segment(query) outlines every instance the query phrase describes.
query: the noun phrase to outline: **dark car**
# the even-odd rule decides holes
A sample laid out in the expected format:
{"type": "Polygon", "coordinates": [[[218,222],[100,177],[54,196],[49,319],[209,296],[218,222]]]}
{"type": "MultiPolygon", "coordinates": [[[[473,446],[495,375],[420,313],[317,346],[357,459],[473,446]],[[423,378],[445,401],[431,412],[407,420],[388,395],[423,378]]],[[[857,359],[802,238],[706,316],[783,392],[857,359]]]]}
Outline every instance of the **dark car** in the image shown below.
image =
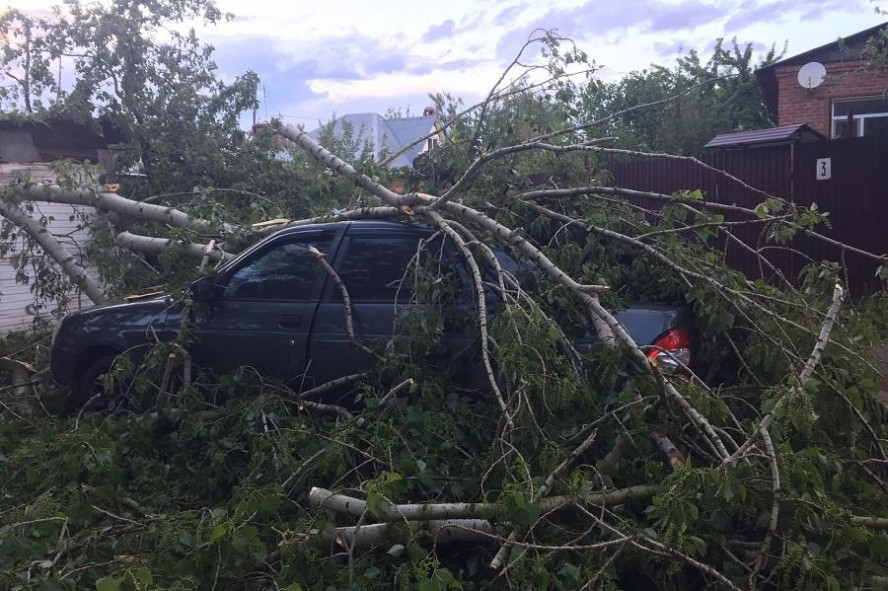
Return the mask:
{"type": "MultiPolygon", "coordinates": [[[[339,275],[350,296],[355,337],[364,344],[390,340],[400,317],[417,307],[408,270],[417,267],[417,261],[437,266],[436,273],[452,280],[454,294],[446,302],[443,343],[455,356],[447,360],[459,364],[456,353],[471,350],[470,324],[473,311],[471,282],[456,248],[428,226],[382,221],[355,221],[300,226],[281,230],[242,253],[213,274],[195,281],[191,286],[193,327],[189,348],[194,364],[222,374],[241,366],[251,366],[264,375],[285,380],[298,390],[370,368],[375,358],[352,342],[346,329],[346,312],[341,291],[310,249],[320,250],[339,275]]],[[[151,299],[90,308],[67,315],[57,327],[52,346],[51,369],[55,381],[72,388],[73,401],[83,402],[94,390],[98,377],[107,372],[116,356],[125,352],[138,359],[149,343],[175,339],[185,307],[170,295],[151,299]]],[[[630,307],[615,314],[640,345],[655,344],[669,350],[684,363],[690,362],[689,312],[683,308],[647,305],[630,307]]],[[[495,253],[504,269],[517,272],[521,266],[505,252],[495,253]]],[[[591,336],[580,341],[580,349],[592,347],[591,336]]],[[[467,374],[478,374],[466,361],[467,374]]]]}

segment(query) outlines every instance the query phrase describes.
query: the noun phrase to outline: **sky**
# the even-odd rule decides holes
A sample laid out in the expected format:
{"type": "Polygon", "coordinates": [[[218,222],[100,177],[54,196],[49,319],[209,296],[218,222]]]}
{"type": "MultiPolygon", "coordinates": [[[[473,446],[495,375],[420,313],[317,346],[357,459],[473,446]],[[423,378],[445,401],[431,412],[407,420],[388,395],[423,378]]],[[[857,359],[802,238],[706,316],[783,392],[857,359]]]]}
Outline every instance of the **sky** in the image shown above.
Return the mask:
{"type": "MultiPolygon", "coordinates": [[[[570,38],[596,62],[600,79],[612,80],[655,63],[669,67],[682,52],[695,49],[708,58],[716,38],[735,39],[742,44],[752,43],[757,53],[763,54],[774,44],[780,52],[786,44],[787,57],[887,21],[888,17],[877,15],[873,0],[549,0],[545,2],[518,0],[450,0],[436,3],[396,0],[289,0],[217,0],[220,8],[235,15],[234,20],[197,31],[201,39],[214,46],[220,74],[230,79],[250,69],[261,77],[259,120],[275,117],[311,129],[335,115],[372,112],[383,114],[390,108],[418,116],[430,102],[427,93],[446,91],[472,105],[486,95],[534,29],[553,29],[570,38]]],[[[5,4],[24,10],[44,10],[59,0],[6,0],[5,4]]]]}

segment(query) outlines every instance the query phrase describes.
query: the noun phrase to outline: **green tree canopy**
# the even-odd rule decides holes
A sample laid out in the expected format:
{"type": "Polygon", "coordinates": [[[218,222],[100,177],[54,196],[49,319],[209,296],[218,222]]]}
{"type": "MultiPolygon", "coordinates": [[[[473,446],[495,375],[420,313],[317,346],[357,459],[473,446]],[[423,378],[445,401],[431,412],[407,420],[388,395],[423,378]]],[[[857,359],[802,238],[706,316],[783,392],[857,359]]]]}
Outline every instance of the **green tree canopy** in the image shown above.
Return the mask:
{"type": "Polygon", "coordinates": [[[774,124],[761,97],[754,73],[756,69],[773,62],[779,57],[773,47],[762,57],[755,61],[752,45],[739,46],[735,39],[726,47],[723,39],[718,39],[711,56],[705,63],[694,49],[678,58],[673,68],[652,64],[649,69],[633,72],[618,81],[610,82],[594,79],[583,90],[581,100],[581,120],[591,122],[619,113],[602,126],[595,128],[597,135],[615,136],[620,147],[650,151],[683,154],[695,154],[716,134],[768,127],[774,124]],[[652,103],[656,104],[648,108],[638,108],[652,103]],[[676,100],[667,100],[680,95],[676,100]]]}
{"type": "Polygon", "coordinates": [[[257,74],[248,71],[229,82],[221,80],[213,57],[213,48],[200,41],[190,23],[212,25],[231,16],[221,13],[214,0],[117,0],[104,4],[67,0],[46,18],[32,17],[13,9],[0,18],[0,31],[7,39],[0,57],[0,70],[14,83],[0,92],[0,107],[5,117],[63,118],[84,122],[100,120],[120,132],[126,141],[117,148],[117,169],[141,174],[123,179],[125,193],[143,197],[189,191],[196,187],[228,190],[213,199],[223,203],[242,218],[254,208],[257,218],[283,214],[294,215],[306,213],[303,203],[293,199],[294,188],[305,184],[299,170],[276,157],[281,148],[271,133],[249,134],[243,130],[244,116],[256,107],[257,74]],[[246,193],[264,195],[261,203],[243,197],[246,193]]]}

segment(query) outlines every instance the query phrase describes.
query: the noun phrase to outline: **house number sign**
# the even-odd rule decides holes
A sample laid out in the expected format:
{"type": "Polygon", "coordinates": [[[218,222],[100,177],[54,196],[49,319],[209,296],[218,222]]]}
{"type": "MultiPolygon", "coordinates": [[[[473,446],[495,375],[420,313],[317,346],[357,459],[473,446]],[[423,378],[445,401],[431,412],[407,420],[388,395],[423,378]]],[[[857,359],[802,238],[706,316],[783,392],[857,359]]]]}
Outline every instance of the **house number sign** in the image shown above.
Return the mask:
{"type": "Polygon", "coordinates": [[[831,158],[824,158],[816,160],[816,176],[817,180],[829,180],[831,177],[831,158]]]}

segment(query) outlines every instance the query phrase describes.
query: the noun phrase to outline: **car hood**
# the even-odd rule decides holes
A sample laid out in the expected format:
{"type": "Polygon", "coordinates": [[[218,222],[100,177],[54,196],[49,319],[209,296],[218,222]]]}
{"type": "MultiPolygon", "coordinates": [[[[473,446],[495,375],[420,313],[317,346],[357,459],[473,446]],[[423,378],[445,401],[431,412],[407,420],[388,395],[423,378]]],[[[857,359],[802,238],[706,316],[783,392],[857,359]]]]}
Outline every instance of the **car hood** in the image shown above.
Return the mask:
{"type": "Polygon", "coordinates": [[[86,308],[70,313],[69,317],[76,317],[84,320],[102,316],[124,314],[155,314],[160,313],[170,308],[174,303],[174,298],[172,294],[166,294],[159,296],[154,296],[148,299],[142,299],[99,305],[86,308]]]}

